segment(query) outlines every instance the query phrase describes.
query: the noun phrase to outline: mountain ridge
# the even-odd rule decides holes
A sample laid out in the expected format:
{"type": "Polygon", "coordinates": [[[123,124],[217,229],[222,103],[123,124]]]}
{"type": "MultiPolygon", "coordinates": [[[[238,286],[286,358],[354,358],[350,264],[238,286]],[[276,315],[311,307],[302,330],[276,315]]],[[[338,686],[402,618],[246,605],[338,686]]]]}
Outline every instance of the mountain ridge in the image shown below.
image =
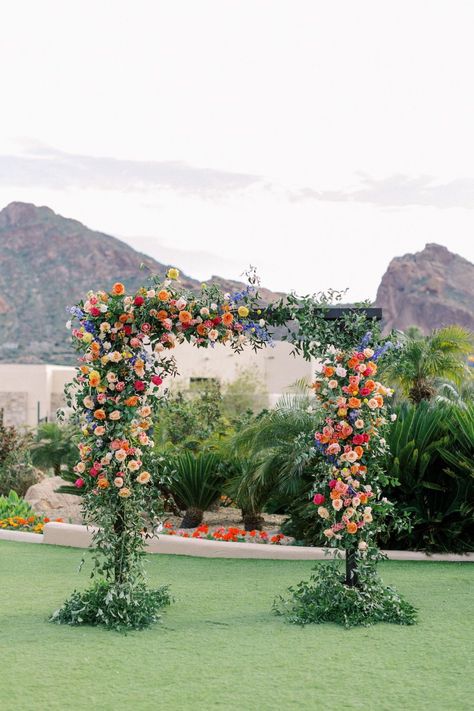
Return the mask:
{"type": "MultiPolygon", "coordinates": [[[[164,275],[169,266],[181,266],[162,263],[140,252],[114,236],[90,229],[77,220],[58,215],[49,207],[13,201],[0,212],[0,362],[74,364],[76,357],[69,344],[69,334],[65,328],[67,318],[66,307],[79,301],[91,289],[109,289],[115,281],[122,281],[131,293],[147,282],[147,272],[164,275]]],[[[414,324],[426,333],[433,328],[455,322],[474,330],[474,265],[440,245],[428,243],[422,252],[393,258],[381,281],[374,304],[383,308],[385,327],[403,329],[414,324]]],[[[225,291],[241,290],[243,282],[212,276],[209,281],[216,283],[225,291]]],[[[185,288],[198,289],[202,282],[182,273],[181,282],[185,288]]],[[[263,288],[259,290],[266,303],[278,299],[283,295],[263,288]]]]}

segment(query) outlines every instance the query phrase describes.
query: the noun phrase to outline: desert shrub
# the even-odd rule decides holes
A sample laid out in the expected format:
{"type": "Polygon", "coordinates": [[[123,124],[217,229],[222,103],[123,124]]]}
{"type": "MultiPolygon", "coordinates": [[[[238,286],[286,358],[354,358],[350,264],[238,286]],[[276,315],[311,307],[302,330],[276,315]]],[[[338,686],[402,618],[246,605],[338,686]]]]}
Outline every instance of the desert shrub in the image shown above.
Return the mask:
{"type": "Polygon", "coordinates": [[[0,495],[8,495],[11,490],[15,491],[19,496],[23,496],[30,486],[38,482],[40,478],[31,463],[29,448],[31,441],[31,435],[27,432],[13,426],[5,426],[2,412],[0,410],[0,495]]]}

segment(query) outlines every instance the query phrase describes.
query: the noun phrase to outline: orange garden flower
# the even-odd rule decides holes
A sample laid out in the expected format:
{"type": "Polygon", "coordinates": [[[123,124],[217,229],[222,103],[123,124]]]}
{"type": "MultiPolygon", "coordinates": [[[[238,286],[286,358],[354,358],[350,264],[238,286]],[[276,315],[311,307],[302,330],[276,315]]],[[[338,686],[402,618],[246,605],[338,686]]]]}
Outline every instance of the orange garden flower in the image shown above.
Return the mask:
{"type": "Polygon", "coordinates": [[[222,317],[222,321],[223,325],[227,326],[231,325],[234,319],[233,315],[229,312],[225,312],[222,317]]]}
{"type": "Polygon", "coordinates": [[[170,294],[167,290],[163,289],[158,292],[157,297],[159,300],[165,302],[169,300],[170,298],[170,294]]]}
{"type": "Polygon", "coordinates": [[[185,310],[181,310],[179,314],[179,321],[186,324],[190,322],[192,320],[192,316],[190,312],[185,310]]]}
{"type": "Polygon", "coordinates": [[[112,288],[111,293],[116,296],[120,296],[124,294],[125,292],[125,287],[122,283],[118,282],[114,284],[112,288]]]}
{"type": "Polygon", "coordinates": [[[346,525],[346,529],[349,534],[353,535],[357,533],[358,529],[358,527],[356,523],[352,521],[349,521],[346,525]]]}
{"type": "Polygon", "coordinates": [[[361,400],[357,398],[353,397],[350,397],[348,401],[348,407],[353,409],[357,409],[361,407],[361,400]]]}
{"type": "Polygon", "coordinates": [[[94,417],[99,420],[103,420],[106,419],[106,414],[104,410],[104,409],[101,408],[94,411],[94,417]]]}
{"type": "Polygon", "coordinates": [[[134,407],[138,405],[139,401],[139,397],[135,395],[129,397],[124,401],[124,405],[128,407],[134,407]]]}
{"type": "Polygon", "coordinates": [[[104,477],[100,477],[97,482],[97,486],[101,489],[105,489],[109,487],[109,483],[107,479],[104,477]]]}
{"type": "Polygon", "coordinates": [[[201,336],[206,336],[207,334],[207,328],[202,324],[198,324],[197,328],[196,329],[197,333],[201,336]]]}

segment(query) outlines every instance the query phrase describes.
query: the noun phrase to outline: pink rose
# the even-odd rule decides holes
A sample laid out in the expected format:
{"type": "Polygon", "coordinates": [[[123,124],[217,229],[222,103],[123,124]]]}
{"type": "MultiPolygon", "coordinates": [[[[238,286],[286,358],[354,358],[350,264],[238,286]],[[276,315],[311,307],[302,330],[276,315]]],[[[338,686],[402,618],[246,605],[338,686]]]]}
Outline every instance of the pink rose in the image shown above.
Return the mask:
{"type": "Polygon", "coordinates": [[[81,478],[77,478],[74,484],[76,488],[81,488],[83,487],[85,483],[83,479],[81,478]]]}
{"type": "Polygon", "coordinates": [[[162,384],[163,380],[162,379],[159,375],[153,375],[151,379],[151,381],[154,385],[158,386],[162,384]]]}
{"type": "Polygon", "coordinates": [[[125,387],[125,383],[123,381],[119,381],[116,385],[115,389],[116,389],[117,392],[121,392],[123,391],[125,387]]]}
{"type": "Polygon", "coordinates": [[[145,390],[145,384],[143,381],[139,380],[138,380],[134,382],[134,388],[137,392],[141,392],[145,390]]]}
{"type": "Polygon", "coordinates": [[[330,489],[334,489],[337,483],[337,480],[333,479],[329,481],[329,485],[328,483],[330,489]]]}
{"type": "Polygon", "coordinates": [[[139,307],[140,306],[144,303],[144,299],[141,295],[137,295],[134,300],[134,305],[139,307]]]}
{"type": "Polygon", "coordinates": [[[313,498],[313,503],[316,505],[321,505],[325,500],[325,496],[321,494],[317,493],[313,498]]]}

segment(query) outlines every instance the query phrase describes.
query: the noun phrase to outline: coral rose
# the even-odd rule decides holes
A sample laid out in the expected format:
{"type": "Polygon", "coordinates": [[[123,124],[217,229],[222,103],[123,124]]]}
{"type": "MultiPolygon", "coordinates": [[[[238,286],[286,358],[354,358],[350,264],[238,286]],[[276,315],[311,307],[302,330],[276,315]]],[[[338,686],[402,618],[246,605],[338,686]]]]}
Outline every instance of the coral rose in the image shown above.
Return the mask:
{"type": "Polygon", "coordinates": [[[96,409],[94,413],[94,417],[99,420],[103,420],[106,419],[106,414],[104,410],[102,409],[96,409]]]}
{"type": "Polygon", "coordinates": [[[222,319],[222,323],[226,326],[227,326],[231,325],[234,319],[233,315],[229,312],[227,312],[223,314],[222,319]]]}
{"type": "Polygon", "coordinates": [[[354,535],[356,532],[357,534],[358,527],[356,523],[352,521],[349,521],[346,526],[346,530],[349,534],[354,535]]]}

